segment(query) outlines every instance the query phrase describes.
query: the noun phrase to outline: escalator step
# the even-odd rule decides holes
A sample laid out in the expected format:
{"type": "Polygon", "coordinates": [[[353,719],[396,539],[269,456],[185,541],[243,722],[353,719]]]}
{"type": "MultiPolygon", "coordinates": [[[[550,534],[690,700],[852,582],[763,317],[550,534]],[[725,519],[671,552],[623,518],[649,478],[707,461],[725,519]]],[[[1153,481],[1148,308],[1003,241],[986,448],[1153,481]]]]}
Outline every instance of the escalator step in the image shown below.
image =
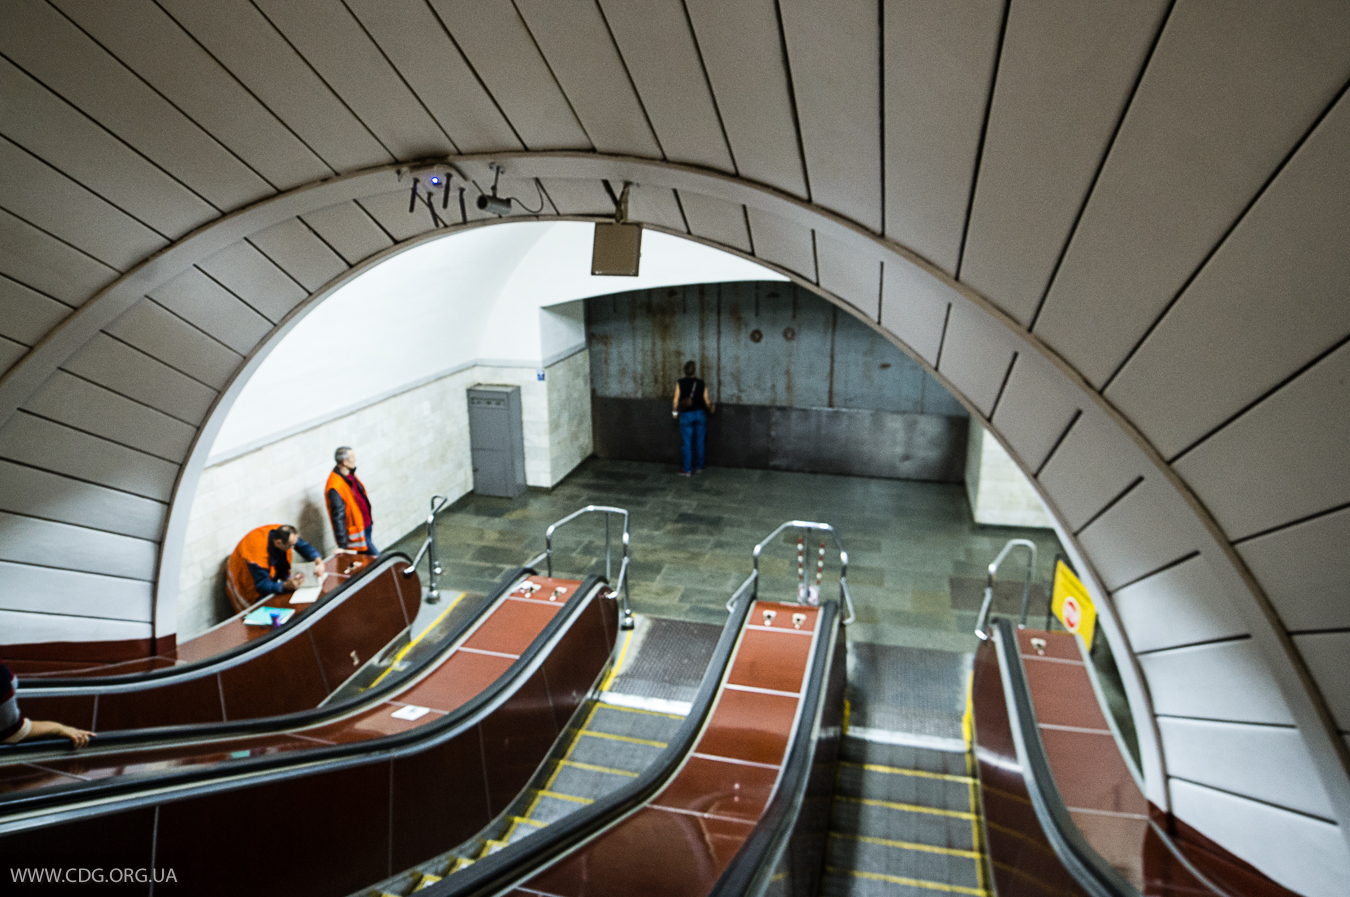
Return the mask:
{"type": "Polygon", "coordinates": [[[421,890],[443,879],[441,876],[432,875],[428,873],[423,873],[413,891],[421,890]]]}
{"type": "Polygon", "coordinates": [[[915,843],[871,837],[850,838],[835,835],[829,839],[826,866],[849,870],[869,876],[883,876],[888,880],[908,879],[934,890],[961,888],[977,892],[981,884],[978,867],[978,855],[974,851],[932,847],[924,845],[907,846],[915,843]]]}

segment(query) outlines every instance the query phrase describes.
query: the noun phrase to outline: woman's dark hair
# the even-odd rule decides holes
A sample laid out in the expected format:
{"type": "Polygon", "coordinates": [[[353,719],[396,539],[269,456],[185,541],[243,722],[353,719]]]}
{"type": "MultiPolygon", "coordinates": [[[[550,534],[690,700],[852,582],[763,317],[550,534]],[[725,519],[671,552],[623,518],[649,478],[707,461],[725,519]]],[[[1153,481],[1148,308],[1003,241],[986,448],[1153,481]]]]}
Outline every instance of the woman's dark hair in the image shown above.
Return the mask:
{"type": "Polygon", "coordinates": [[[683,370],[686,377],[693,377],[696,372],[696,364],[693,360],[689,360],[684,365],[683,370]]]}

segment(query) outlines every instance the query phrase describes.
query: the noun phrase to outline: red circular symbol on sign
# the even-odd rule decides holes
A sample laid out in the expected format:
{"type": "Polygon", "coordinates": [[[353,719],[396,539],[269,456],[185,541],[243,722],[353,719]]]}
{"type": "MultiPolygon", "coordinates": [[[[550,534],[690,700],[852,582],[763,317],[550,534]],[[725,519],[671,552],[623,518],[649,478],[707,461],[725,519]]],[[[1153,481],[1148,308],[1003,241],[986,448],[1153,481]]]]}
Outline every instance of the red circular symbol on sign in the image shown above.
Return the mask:
{"type": "Polygon", "coordinates": [[[1076,633],[1079,629],[1082,619],[1082,610],[1077,600],[1071,596],[1066,596],[1063,601],[1061,611],[1062,617],[1068,631],[1076,633]]]}

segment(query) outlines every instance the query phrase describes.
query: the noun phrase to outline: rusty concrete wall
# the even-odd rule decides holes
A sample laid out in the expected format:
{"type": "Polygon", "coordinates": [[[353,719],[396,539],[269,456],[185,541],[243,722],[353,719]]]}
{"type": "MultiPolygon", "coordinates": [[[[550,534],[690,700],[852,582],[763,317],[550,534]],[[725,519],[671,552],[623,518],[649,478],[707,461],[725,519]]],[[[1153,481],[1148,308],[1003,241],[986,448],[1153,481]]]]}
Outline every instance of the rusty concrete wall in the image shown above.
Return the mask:
{"type": "Polygon", "coordinates": [[[740,282],[642,290],[588,299],[586,309],[594,394],[599,397],[634,399],[670,398],[685,361],[695,360],[716,401],[749,406],[850,409],[965,417],[965,410],[922,368],[864,324],[819,297],[788,282],[740,282]]]}

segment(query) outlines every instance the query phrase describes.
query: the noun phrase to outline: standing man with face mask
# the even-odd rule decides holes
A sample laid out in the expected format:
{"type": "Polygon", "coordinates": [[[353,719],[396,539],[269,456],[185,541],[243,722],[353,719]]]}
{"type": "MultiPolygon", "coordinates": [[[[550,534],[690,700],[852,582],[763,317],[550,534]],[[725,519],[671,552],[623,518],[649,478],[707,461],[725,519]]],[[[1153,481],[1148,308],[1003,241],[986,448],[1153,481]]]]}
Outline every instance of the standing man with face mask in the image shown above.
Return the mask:
{"type": "Polygon", "coordinates": [[[330,519],[338,547],[350,551],[377,556],[378,552],[372,541],[373,520],[370,503],[365,487],[356,476],[356,457],[352,447],[342,446],[335,451],[335,467],[328,477],[325,492],[330,519]]]}

